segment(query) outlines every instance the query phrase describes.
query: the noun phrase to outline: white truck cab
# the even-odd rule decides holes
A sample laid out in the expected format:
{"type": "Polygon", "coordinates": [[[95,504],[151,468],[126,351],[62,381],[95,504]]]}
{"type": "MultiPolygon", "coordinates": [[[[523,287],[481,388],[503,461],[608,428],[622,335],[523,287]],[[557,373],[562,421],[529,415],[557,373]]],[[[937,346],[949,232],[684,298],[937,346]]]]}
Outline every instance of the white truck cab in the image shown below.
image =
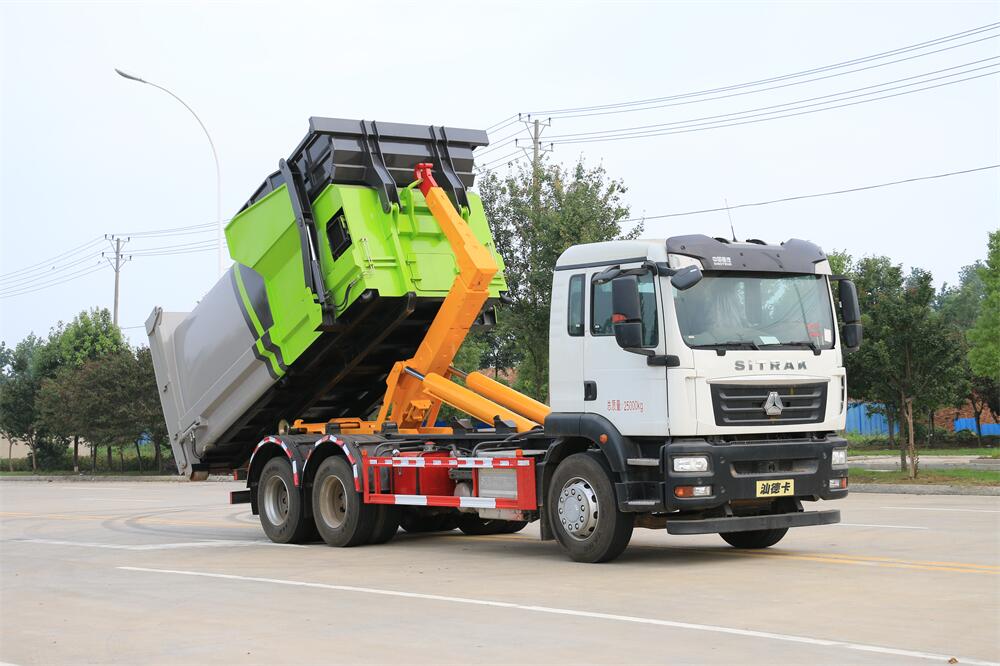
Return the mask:
{"type": "Polygon", "coordinates": [[[550,334],[550,388],[552,409],[557,412],[582,412],[603,415],[626,436],[726,436],[843,430],[846,416],[846,380],[830,282],[831,266],[817,246],[802,240],[775,246],[730,242],[698,235],[662,240],[615,241],[574,246],[560,256],[554,272],[550,334]],[[612,279],[607,279],[609,268],[635,273],[639,296],[642,351],[652,355],[631,353],[618,346],[613,325],[612,279]],[[693,267],[702,274],[701,281],[682,291],[671,284],[672,272],[693,267]],[[779,394],[765,412],[763,404],[772,390],[779,394]],[[753,394],[763,395],[760,404],[749,404],[753,394]]]}
{"type": "Polygon", "coordinates": [[[837,522],[839,511],[802,512],[801,500],[837,499],[847,495],[846,442],[835,434],[846,425],[846,380],[842,354],[860,345],[861,327],[854,284],[831,274],[830,264],[818,245],[795,239],[773,246],[754,239],[743,243],[697,235],[664,239],[615,241],[572,246],[559,257],[554,272],[550,329],[550,400],[553,411],[544,424],[547,434],[598,441],[615,478],[619,510],[670,515],[666,528],[673,533],[727,532],[738,528],[758,544],[782,536],[787,527],[837,522]]]}

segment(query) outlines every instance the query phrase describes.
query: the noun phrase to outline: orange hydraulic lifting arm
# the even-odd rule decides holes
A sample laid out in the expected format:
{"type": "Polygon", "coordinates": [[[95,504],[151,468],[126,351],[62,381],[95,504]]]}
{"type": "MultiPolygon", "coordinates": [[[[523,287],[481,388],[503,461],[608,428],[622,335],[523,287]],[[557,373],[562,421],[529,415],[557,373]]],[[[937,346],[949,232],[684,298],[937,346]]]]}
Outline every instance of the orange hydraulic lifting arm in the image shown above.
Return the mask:
{"type": "MultiPolygon", "coordinates": [[[[443,402],[485,422],[490,423],[497,417],[512,423],[518,432],[529,431],[539,426],[551,410],[545,405],[477,372],[466,375],[450,365],[489,296],[489,285],[498,270],[494,257],[476,237],[452,205],[445,192],[433,180],[431,164],[421,163],[413,171],[428,206],[451,245],[459,271],[435,318],[413,357],[396,363],[386,379],[387,389],[376,421],[365,421],[356,418],[334,419],[344,432],[373,433],[386,423],[395,423],[401,432],[429,434],[442,431],[432,425],[443,402]],[[464,378],[466,387],[449,380],[450,375],[464,378]]],[[[312,432],[324,432],[324,423],[305,423],[299,419],[293,426],[312,432]]]]}
{"type": "MultiPolygon", "coordinates": [[[[453,402],[442,395],[434,395],[428,390],[431,386],[444,387],[437,379],[443,380],[456,354],[489,296],[489,284],[499,268],[493,256],[477,238],[453,206],[446,193],[433,179],[431,164],[421,163],[413,171],[429,208],[452,247],[459,272],[428,331],[412,358],[396,363],[387,380],[387,392],[376,423],[393,422],[402,430],[420,429],[439,401],[453,402]]],[[[476,401],[491,402],[469,391],[462,409],[478,417],[476,401]]],[[[536,424],[523,420],[517,426],[529,429],[536,424]]],[[[478,406],[488,411],[498,405],[483,404],[478,406]]]]}

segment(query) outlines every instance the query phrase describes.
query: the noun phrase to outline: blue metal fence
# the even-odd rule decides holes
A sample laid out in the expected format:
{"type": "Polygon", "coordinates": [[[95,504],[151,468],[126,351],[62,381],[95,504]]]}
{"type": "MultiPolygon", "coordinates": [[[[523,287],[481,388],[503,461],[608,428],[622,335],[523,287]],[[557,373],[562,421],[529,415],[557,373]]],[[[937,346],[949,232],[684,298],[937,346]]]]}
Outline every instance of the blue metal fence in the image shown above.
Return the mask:
{"type": "MultiPolygon", "coordinates": [[[[887,435],[889,431],[887,418],[882,414],[873,412],[872,408],[877,406],[867,403],[853,403],[848,405],[846,424],[846,432],[867,435],[887,435]]],[[[894,424],[894,432],[898,432],[898,425],[894,424]]]]}
{"type": "MultiPolygon", "coordinates": [[[[968,430],[974,433],[976,432],[975,418],[963,418],[954,420],[954,430],[957,432],[961,430],[968,430]]],[[[1000,424],[990,424],[980,423],[981,435],[1000,435],[1000,424]]]]}

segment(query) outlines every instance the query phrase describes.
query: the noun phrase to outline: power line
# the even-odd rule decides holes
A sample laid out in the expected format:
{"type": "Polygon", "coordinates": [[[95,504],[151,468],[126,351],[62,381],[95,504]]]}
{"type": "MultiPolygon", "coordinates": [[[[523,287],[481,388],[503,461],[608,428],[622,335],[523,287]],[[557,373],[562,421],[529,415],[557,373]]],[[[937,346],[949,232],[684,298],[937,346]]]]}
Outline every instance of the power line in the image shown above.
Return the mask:
{"type": "Polygon", "coordinates": [[[715,115],[670,122],[586,132],[570,133],[550,137],[554,140],[602,135],[621,135],[660,128],[725,118],[803,104],[792,110],[872,95],[966,74],[996,66],[996,64],[988,65],[894,87],[886,87],[898,83],[915,79],[920,79],[944,72],[990,61],[1000,60],[1000,55],[938,70],[862,87],[814,97],[724,114],[715,115]],[[866,90],[872,91],[837,100],[828,99],[866,90]],[[829,101],[816,104],[806,105],[805,103],[825,99],[829,101]]]}
{"type": "Polygon", "coordinates": [[[0,283],[18,274],[38,270],[48,270],[50,264],[67,257],[81,252],[101,244],[104,240],[103,236],[86,242],[80,245],[41,261],[35,264],[0,275],[0,283]]]}
{"type": "Polygon", "coordinates": [[[769,205],[805,199],[838,195],[893,186],[978,172],[1000,168],[1000,163],[974,168],[906,179],[864,186],[811,194],[791,196],[778,199],[713,208],[632,218],[624,221],[626,223],[679,217],[724,211],[736,209],[769,205]]]}
{"type": "Polygon", "coordinates": [[[529,156],[525,153],[523,153],[507,161],[488,168],[482,169],[481,170],[482,173],[491,173],[500,169],[511,165],[522,160],[527,158],[529,156]]]}
{"type": "Polygon", "coordinates": [[[565,140],[553,140],[553,144],[563,144],[586,143],[649,137],[696,132],[763,122],[833,110],[901,96],[956,84],[998,74],[1000,70],[916,89],[843,104],[826,106],[822,108],[805,111],[801,111],[752,120],[742,120],[734,122],[718,123],[701,123],[712,125],[708,127],[688,126],[684,128],[667,131],[655,131],[643,133],[565,140]]]}
{"type": "Polygon", "coordinates": [[[214,247],[218,244],[215,238],[199,241],[195,241],[188,243],[184,243],[173,245],[161,246],[145,248],[140,248],[133,251],[131,254],[141,256],[148,252],[153,252],[165,250],[172,250],[200,246],[208,244],[212,245],[214,247]]]}
{"type": "Polygon", "coordinates": [[[62,275],[59,279],[36,285],[31,285],[31,289],[23,289],[19,291],[8,291],[0,292],[0,299],[4,299],[36,292],[45,289],[72,281],[99,271],[104,270],[104,264],[97,264],[97,265],[85,268],[70,274],[62,275]]]}
{"type": "Polygon", "coordinates": [[[704,95],[756,86],[851,66],[896,55],[990,31],[1000,26],[1000,22],[995,22],[964,31],[903,47],[824,66],[768,78],[742,83],[661,97],[606,104],[536,111],[535,114],[561,114],[655,103],[704,95]]]}
{"type": "Polygon", "coordinates": [[[480,158],[484,155],[516,142],[519,137],[527,131],[527,127],[523,127],[491,144],[487,147],[477,151],[475,157],[480,158]]]}
{"type": "Polygon", "coordinates": [[[45,266],[23,275],[1,280],[4,284],[0,285],[0,290],[15,289],[37,280],[50,278],[54,271],[58,270],[62,271],[85,262],[99,260],[101,256],[101,252],[95,252],[72,260],[66,263],[59,264],[58,266],[45,266]]]}
{"type": "Polygon", "coordinates": [[[848,75],[918,58],[1000,37],[999,34],[921,54],[851,70],[768,87],[729,93],[710,97],[643,106],[579,113],[559,116],[560,119],[567,119],[628,113],[695,104],[766,92],[848,75]]]}
{"type": "MultiPolygon", "coordinates": [[[[37,263],[0,275],[0,290],[12,288],[22,283],[47,278],[51,272],[72,267],[93,258],[99,258],[102,253],[95,248],[105,242],[107,237],[103,236],[88,241],[37,263]]],[[[112,237],[130,237],[142,239],[150,239],[190,235],[198,235],[214,231],[215,223],[202,224],[151,230],[130,233],[108,234],[112,237]]]]}
{"type": "Polygon", "coordinates": [[[516,113],[501,120],[486,128],[485,132],[492,132],[496,131],[513,123],[508,121],[518,122],[516,121],[519,120],[521,114],[516,113]]]}

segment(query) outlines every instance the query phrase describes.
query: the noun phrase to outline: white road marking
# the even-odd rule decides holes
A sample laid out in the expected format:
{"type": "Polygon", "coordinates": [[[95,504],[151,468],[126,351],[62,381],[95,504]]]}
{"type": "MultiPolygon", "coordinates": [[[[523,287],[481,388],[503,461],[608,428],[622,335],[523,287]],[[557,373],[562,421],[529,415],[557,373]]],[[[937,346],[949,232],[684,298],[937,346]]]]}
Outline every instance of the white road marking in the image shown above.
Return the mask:
{"type": "Polygon", "coordinates": [[[106,501],[129,502],[161,502],[162,500],[132,498],[108,497],[85,497],[83,498],[78,498],[78,501],[106,501]]]}
{"type": "Polygon", "coordinates": [[[131,544],[121,544],[73,541],[46,539],[27,539],[6,539],[2,541],[10,542],[95,548],[134,551],[149,551],[191,548],[244,546],[279,546],[303,548],[307,546],[297,544],[280,544],[269,541],[213,540],[186,542],[135,545],[131,544]]]}
{"type": "MultiPolygon", "coordinates": [[[[948,655],[843,641],[718,626],[623,615],[540,606],[531,606],[516,603],[354,586],[204,572],[120,566],[120,570],[233,580],[377,595],[501,608],[532,612],[625,622],[773,640],[825,647],[832,647],[879,654],[947,662],[953,655],[948,655]]],[[[994,662],[958,657],[958,663],[976,666],[995,666],[994,662]]]]}
{"type": "Polygon", "coordinates": [[[912,507],[890,506],[878,507],[881,509],[906,510],[942,511],[965,512],[990,513],[1000,513],[1000,510],[984,509],[949,508],[937,507],[912,507]]]}
{"type": "Polygon", "coordinates": [[[891,525],[869,524],[838,523],[835,525],[851,527],[871,527],[880,528],[899,529],[922,530],[928,530],[931,528],[920,526],[911,526],[891,525]]]}

